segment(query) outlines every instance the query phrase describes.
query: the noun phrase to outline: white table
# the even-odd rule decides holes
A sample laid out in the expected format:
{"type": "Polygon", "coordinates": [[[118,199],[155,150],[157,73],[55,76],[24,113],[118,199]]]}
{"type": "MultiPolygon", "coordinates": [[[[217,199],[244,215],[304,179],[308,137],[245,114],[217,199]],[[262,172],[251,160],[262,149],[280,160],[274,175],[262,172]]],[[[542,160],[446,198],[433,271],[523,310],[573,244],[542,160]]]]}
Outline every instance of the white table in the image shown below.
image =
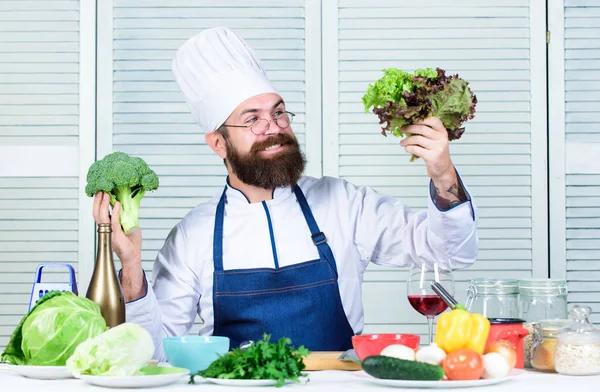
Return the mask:
{"type": "MultiPolygon", "coordinates": [[[[289,384],[281,388],[267,387],[228,387],[201,382],[192,385],[188,384],[189,377],[185,377],[177,383],[164,387],[145,389],[149,391],[213,392],[222,392],[281,391],[292,390],[296,392],[307,391],[341,392],[347,390],[374,391],[418,391],[418,389],[403,389],[376,385],[360,379],[354,372],[334,371],[323,371],[319,372],[308,372],[311,380],[305,384],[289,384]]],[[[533,392],[537,390],[543,392],[567,392],[598,391],[600,387],[600,376],[572,377],[555,374],[545,374],[527,370],[525,373],[509,381],[496,385],[474,388],[448,389],[450,391],[467,391],[471,392],[482,391],[533,392]]],[[[110,391],[109,389],[92,386],[80,380],[75,379],[48,381],[34,380],[11,374],[8,370],[0,369],[0,391],[20,392],[29,391],[43,392],[110,391]]],[[[127,391],[136,391],[136,389],[130,389],[127,391]]]]}

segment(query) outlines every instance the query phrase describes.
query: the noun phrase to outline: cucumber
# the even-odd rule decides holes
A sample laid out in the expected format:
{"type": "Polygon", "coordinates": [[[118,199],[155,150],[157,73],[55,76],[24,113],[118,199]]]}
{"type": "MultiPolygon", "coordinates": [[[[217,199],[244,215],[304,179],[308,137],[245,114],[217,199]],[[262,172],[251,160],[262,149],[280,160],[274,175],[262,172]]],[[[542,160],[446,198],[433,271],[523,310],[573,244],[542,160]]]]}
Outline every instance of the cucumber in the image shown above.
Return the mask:
{"type": "Polygon", "coordinates": [[[384,379],[403,380],[439,381],[443,378],[444,372],[442,367],[426,363],[379,355],[366,357],[362,362],[362,369],[368,374],[376,378],[384,379]]]}

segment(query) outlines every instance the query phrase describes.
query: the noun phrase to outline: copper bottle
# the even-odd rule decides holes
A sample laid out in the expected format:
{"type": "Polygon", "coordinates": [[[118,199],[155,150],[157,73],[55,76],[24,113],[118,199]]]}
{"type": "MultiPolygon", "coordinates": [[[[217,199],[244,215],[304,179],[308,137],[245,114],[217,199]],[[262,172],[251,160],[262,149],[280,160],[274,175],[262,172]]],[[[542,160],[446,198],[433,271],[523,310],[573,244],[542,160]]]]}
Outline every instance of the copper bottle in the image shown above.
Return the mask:
{"type": "Polygon", "coordinates": [[[92,277],[85,297],[95,302],[100,306],[102,315],[110,329],[125,322],[125,304],[124,295],[115,269],[112,250],[111,237],[112,230],[110,223],[102,223],[98,225],[98,242],[96,260],[92,277]]]}

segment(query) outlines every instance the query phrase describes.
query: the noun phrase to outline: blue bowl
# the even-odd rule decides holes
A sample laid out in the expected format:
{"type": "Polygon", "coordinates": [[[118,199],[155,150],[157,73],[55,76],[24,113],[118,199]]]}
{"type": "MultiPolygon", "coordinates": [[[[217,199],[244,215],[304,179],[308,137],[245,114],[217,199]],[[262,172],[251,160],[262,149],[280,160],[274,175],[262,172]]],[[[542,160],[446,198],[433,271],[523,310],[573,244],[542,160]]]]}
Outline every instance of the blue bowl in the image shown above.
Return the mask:
{"type": "Polygon", "coordinates": [[[191,374],[204,370],[220,355],[224,355],[229,351],[230,341],[228,337],[212,336],[182,336],[180,337],[168,337],[163,339],[163,346],[167,361],[173,366],[189,369],[191,374]]]}

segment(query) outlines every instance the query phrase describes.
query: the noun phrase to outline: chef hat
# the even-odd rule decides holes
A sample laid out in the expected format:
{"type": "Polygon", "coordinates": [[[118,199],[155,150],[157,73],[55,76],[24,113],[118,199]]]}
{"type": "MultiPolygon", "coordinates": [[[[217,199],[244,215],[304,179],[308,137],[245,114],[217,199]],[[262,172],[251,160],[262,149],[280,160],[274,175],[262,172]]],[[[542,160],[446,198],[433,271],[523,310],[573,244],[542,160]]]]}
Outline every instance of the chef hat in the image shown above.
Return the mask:
{"type": "Polygon", "coordinates": [[[204,132],[211,132],[221,126],[237,106],[247,99],[263,93],[276,93],[255,53],[239,35],[227,28],[220,27],[205,30],[185,42],[178,50],[172,63],[172,71],[195,120],[204,132]]]}

